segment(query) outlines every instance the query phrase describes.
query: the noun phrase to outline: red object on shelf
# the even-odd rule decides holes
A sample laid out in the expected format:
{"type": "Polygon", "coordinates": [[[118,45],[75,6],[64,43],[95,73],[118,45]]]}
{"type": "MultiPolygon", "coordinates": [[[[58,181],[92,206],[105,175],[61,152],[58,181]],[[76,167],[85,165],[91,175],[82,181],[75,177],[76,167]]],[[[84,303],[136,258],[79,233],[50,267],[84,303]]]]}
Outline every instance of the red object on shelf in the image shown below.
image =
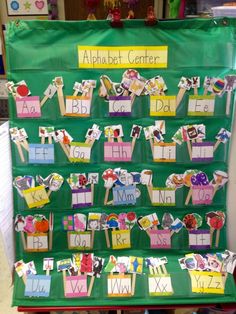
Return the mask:
{"type": "Polygon", "coordinates": [[[147,16],[145,21],[145,25],[150,26],[152,26],[156,24],[157,22],[157,18],[156,18],[153,6],[149,6],[147,9],[147,16]]]}
{"type": "Polygon", "coordinates": [[[111,26],[116,28],[120,28],[123,27],[123,22],[121,20],[121,12],[119,8],[117,7],[116,7],[112,10],[112,14],[113,18],[111,22],[111,26]]]}

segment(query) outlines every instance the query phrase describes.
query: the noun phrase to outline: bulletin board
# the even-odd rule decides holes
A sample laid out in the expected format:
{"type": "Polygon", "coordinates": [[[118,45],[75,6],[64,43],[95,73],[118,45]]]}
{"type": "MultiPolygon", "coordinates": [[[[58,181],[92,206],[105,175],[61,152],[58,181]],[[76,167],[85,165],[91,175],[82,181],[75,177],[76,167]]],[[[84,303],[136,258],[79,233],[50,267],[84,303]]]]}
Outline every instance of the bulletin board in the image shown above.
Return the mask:
{"type": "MultiPolygon", "coordinates": [[[[59,100],[56,94],[51,98],[47,98],[41,109],[41,114],[37,116],[37,109],[27,109],[29,116],[21,115],[25,108],[16,110],[16,100],[20,106],[26,106],[11,93],[9,97],[10,127],[24,128],[28,136],[27,140],[29,144],[40,144],[39,126],[54,126],[55,130],[64,129],[74,138],[74,142],[85,142],[86,131],[96,123],[102,132],[106,126],[122,125],[124,134],[123,142],[132,142],[130,135],[133,125],[145,127],[155,124],[155,120],[165,120],[165,143],[171,143],[174,135],[181,126],[205,124],[206,134],[204,141],[193,143],[198,149],[203,143],[216,142],[216,136],[221,128],[231,131],[234,112],[234,92],[231,93],[229,115],[226,114],[227,92],[215,96],[214,109],[205,109],[201,107],[199,116],[188,109],[190,94],[194,102],[194,88],[184,91],[175,114],[172,109],[155,111],[156,98],[145,95],[135,96],[131,114],[127,116],[109,115],[109,104],[99,93],[100,77],[105,75],[115,82],[120,83],[125,70],[136,69],[146,80],[158,76],[163,77],[168,88],[165,95],[174,96],[178,95],[180,89],[178,85],[182,77],[200,77],[201,83],[198,89],[198,95],[204,95],[203,81],[206,76],[218,78],[234,74],[236,19],[195,19],[182,21],[162,21],[152,26],[146,26],[143,20],[124,21],[123,28],[112,28],[109,21],[54,22],[46,21],[22,21],[10,23],[7,28],[6,43],[8,81],[19,82],[24,80],[31,92],[31,103],[43,100],[45,90],[55,77],[63,77],[63,92],[61,99],[74,94],[74,83],[84,80],[97,80],[96,85],[93,89],[90,115],[81,117],[61,115],[59,100]],[[99,60],[98,47],[106,47],[105,51],[126,51],[129,56],[125,59],[113,59],[99,60]],[[145,58],[135,57],[136,47],[142,47],[145,58]],[[154,102],[153,108],[150,112],[150,101],[154,102]],[[82,57],[83,49],[87,52],[82,57]],[[98,58],[91,59],[92,55],[98,58]]],[[[104,156],[104,142],[109,143],[103,132],[98,140],[95,140],[92,146],[90,160],[81,160],[77,155],[70,162],[59,143],[54,142],[54,160],[40,163],[31,156],[31,162],[26,150],[22,149],[24,159],[20,158],[16,143],[12,142],[13,177],[29,175],[45,178],[52,173],[58,173],[64,178],[64,182],[58,192],[51,192],[50,202],[40,208],[30,208],[14,188],[14,216],[42,214],[48,217],[51,212],[54,216],[53,241],[52,250],[45,252],[25,252],[20,233],[16,231],[16,260],[34,261],[38,274],[43,276],[43,258],[53,257],[55,261],[69,258],[79,250],[68,248],[66,232],[62,230],[62,217],[67,215],[97,213],[116,214],[133,211],[139,217],[156,212],[160,220],[166,211],[181,220],[186,214],[198,213],[204,219],[200,229],[210,229],[205,220],[206,213],[219,210],[226,216],[226,221],[220,232],[218,248],[213,245],[210,249],[199,250],[200,254],[222,252],[227,248],[226,230],[227,226],[227,184],[217,190],[211,203],[199,204],[185,203],[189,190],[185,185],[181,189],[171,188],[165,193],[172,191],[175,195],[175,203],[161,200],[158,188],[165,190],[167,178],[172,174],[182,174],[189,169],[197,169],[203,171],[211,181],[215,171],[227,172],[230,141],[226,143],[221,142],[212,156],[208,158],[210,143],[205,156],[196,157],[195,162],[189,158],[187,143],[176,144],[176,158],[170,162],[167,157],[162,160],[158,156],[154,162],[149,140],[146,140],[143,131],[136,140],[131,160],[111,160],[104,156]],[[148,186],[139,184],[140,195],[135,203],[121,205],[103,204],[106,191],[102,174],[106,169],[119,167],[128,171],[140,173],[145,169],[152,170],[152,183],[157,199],[151,203],[148,186]],[[66,180],[72,173],[99,173],[99,181],[94,186],[94,202],[91,206],[71,208],[72,191],[66,180]]],[[[144,266],[142,274],[136,276],[136,288],[133,296],[125,297],[110,297],[107,291],[107,273],[102,272],[101,277],[95,279],[91,297],[68,298],[64,296],[63,277],[61,272],[57,272],[56,267],[50,273],[52,279],[49,297],[26,297],[24,281],[16,275],[14,281],[13,306],[96,306],[129,305],[145,305],[223,303],[236,302],[235,283],[232,275],[228,273],[224,294],[192,292],[190,276],[186,270],[181,270],[178,259],[195,250],[189,248],[189,234],[185,227],[171,237],[171,244],[169,248],[151,248],[149,236],[135,224],[131,231],[131,247],[120,249],[107,248],[104,231],[95,231],[93,249],[85,252],[92,252],[97,256],[105,258],[105,266],[110,256],[168,257],[166,267],[171,277],[173,294],[151,296],[148,290],[148,268],[144,266]]],[[[211,107],[211,98],[209,93],[205,100],[204,106],[211,107]]],[[[221,89],[221,80],[214,87],[221,89]]],[[[172,106],[170,97],[168,104],[172,106]]],[[[112,193],[110,189],[109,201],[112,193]]]]}

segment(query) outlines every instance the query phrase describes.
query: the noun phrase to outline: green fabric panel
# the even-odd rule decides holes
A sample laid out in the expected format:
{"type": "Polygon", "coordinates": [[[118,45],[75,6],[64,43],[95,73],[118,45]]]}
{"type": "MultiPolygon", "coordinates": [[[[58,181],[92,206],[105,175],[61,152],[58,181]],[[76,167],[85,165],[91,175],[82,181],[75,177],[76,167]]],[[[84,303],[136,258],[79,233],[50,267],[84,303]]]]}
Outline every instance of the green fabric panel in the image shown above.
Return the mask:
{"type": "MultiPolygon", "coordinates": [[[[9,102],[10,106],[11,126],[24,127],[29,135],[29,143],[39,143],[38,127],[54,125],[56,129],[65,128],[74,138],[75,142],[84,142],[87,129],[95,122],[103,130],[104,126],[122,123],[124,132],[124,141],[130,141],[130,131],[133,124],[145,126],[151,125],[162,117],[150,117],[148,96],[136,97],[130,118],[108,118],[108,103],[98,96],[99,77],[103,74],[107,75],[115,82],[120,82],[124,69],[78,69],[77,45],[110,46],[149,46],[168,45],[168,69],[139,69],[140,74],[146,78],[162,75],[168,87],[167,95],[175,95],[179,92],[177,86],[181,76],[201,76],[201,87],[205,76],[223,77],[235,73],[235,19],[196,19],[180,21],[163,21],[152,27],[146,27],[143,20],[124,21],[124,28],[120,29],[111,28],[108,21],[55,22],[45,21],[22,21],[8,25],[6,42],[8,79],[16,82],[25,79],[33,95],[43,96],[43,92],[55,76],[62,76],[64,80],[64,95],[73,95],[73,83],[85,79],[97,79],[97,87],[94,91],[90,118],[61,117],[56,95],[43,106],[41,119],[17,119],[14,99],[10,96],[9,102]]],[[[135,211],[139,217],[156,211],[160,219],[164,212],[171,212],[174,217],[182,219],[186,214],[196,212],[205,217],[206,213],[212,210],[227,211],[226,202],[227,186],[217,192],[212,206],[202,206],[184,205],[188,191],[186,187],[176,191],[176,207],[155,207],[151,205],[146,187],[140,185],[141,195],[135,206],[122,206],[116,207],[103,205],[105,190],[101,176],[102,172],[108,168],[122,167],[130,171],[140,171],[144,169],[152,169],[154,173],[153,182],[154,187],[165,187],[166,178],[172,173],[182,173],[187,169],[200,169],[206,172],[210,180],[214,170],[228,171],[228,163],[229,145],[220,145],[214,156],[214,160],[211,164],[190,162],[186,144],[177,147],[177,163],[153,163],[149,144],[142,135],[136,143],[132,163],[105,163],[103,148],[105,140],[104,135],[93,145],[90,164],[69,163],[59,144],[55,144],[55,165],[29,165],[20,161],[15,145],[12,145],[13,176],[39,174],[44,177],[53,172],[59,172],[66,180],[72,172],[100,172],[100,182],[95,187],[95,198],[93,207],[76,210],[71,210],[71,190],[66,181],[59,192],[53,192],[50,198],[51,202],[40,209],[28,209],[24,200],[14,190],[14,215],[20,213],[24,215],[38,213],[46,214],[47,218],[51,210],[55,217],[53,252],[43,253],[27,253],[23,251],[20,235],[16,233],[16,260],[22,259],[26,262],[34,259],[39,274],[43,274],[42,261],[44,257],[54,257],[56,261],[70,256],[74,251],[68,250],[66,233],[61,231],[61,216],[80,212],[84,213],[95,212],[117,213],[135,211]]],[[[29,298],[24,297],[24,288],[22,280],[15,276],[15,283],[13,299],[13,305],[33,306],[138,305],[208,303],[236,302],[236,291],[233,277],[228,274],[225,295],[195,294],[191,292],[190,278],[187,272],[180,269],[178,259],[188,252],[188,234],[185,229],[172,236],[172,250],[151,250],[147,233],[140,231],[136,225],[131,232],[132,249],[116,251],[106,248],[104,232],[95,232],[94,254],[106,258],[106,263],[110,254],[117,256],[127,255],[168,257],[167,271],[171,274],[174,295],[165,297],[148,297],[148,270],[141,276],[137,276],[135,297],[129,298],[107,298],[106,273],[100,279],[96,279],[91,298],[67,299],[63,297],[63,287],[62,274],[53,271],[50,297],[45,299],[29,298]]],[[[225,116],[226,95],[216,98],[214,117],[187,117],[188,96],[186,92],[182,104],[178,107],[176,117],[165,117],[167,133],[164,142],[168,142],[179,127],[186,124],[205,123],[207,135],[206,140],[215,142],[215,136],[221,127],[231,130],[234,108],[230,117],[225,116]]],[[[227,246],[226,235],[227,221],[221,232],[219,248],[210,251],[223,251],[227,246]]],[[[202,229],[209,228],[204,221],[202,229]]],[[[198,94],[204,93],[202,86],[198,94]]]]}

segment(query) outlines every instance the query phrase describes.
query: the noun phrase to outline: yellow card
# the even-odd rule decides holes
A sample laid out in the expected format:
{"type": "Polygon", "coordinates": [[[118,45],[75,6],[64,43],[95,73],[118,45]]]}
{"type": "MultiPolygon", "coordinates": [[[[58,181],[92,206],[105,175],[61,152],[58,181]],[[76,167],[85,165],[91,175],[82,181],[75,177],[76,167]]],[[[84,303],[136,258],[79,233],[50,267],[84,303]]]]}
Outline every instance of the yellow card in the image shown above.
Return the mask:
{"type": "Polygon", "coordinates": [[[131,246],[130,234],[130,230],[112,230],[112,248],[115,249],[119,249],[130,248],[131,246]]]}
{"type": "Polygon", "coordinates": [[[161,96],[150,96],[150,116],[176,116],[176,96],[163,96],[159,95],[161,96]]]}
{"type": "Polygon", "coordinates": [[[23,191],[23,194],[27,204],[29,208],[33,208],[41,206],[46,204],[50,202],[47,193],[44,186],[38,186],[37,187],[31,188],[23,191]]]}
{"type": "Polygon", "coordinates": [[[189,271],[192,287],[192,292],[201,293],[209,293],[220,294],[224,294],[224,279],[222,273],[214,272],[194,271],[189,271]]]}
{"type": "Polygon", "coordinates": [[[168,46],[105,46],[78,46],[78,64],[79,68],[142,68],[167,68],[168,50],[168,46]]]}
{"type": "Polygon", "coordinates": [[[143,259],[142,257],[130,256],[130,271],[131,273],[135,273],[142,274],[143,270],[143,259]]]}
{"type": "Polygon", "coordinates": [[[117,275],[108,275],[108,280],[107,284],[108,290],[108,296],[111,297],[129,297],[131,296],[132,286],[131,275],[128,275],[121,274],[117,275]]]}

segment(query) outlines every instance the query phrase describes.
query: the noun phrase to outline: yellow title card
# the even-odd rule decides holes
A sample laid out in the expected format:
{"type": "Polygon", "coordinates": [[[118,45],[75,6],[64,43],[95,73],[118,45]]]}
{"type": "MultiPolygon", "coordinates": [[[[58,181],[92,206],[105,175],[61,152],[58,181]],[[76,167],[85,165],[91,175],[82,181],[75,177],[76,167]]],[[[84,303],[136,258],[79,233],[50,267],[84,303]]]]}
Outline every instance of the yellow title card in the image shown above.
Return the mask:
{"type": "Polygon", "coordinates": [[[114,47],[110,46],[78,46],[78,67],[81,68],[142,68],[167,68],[168,52],[168,46],[118,46],[114,47]]]}

